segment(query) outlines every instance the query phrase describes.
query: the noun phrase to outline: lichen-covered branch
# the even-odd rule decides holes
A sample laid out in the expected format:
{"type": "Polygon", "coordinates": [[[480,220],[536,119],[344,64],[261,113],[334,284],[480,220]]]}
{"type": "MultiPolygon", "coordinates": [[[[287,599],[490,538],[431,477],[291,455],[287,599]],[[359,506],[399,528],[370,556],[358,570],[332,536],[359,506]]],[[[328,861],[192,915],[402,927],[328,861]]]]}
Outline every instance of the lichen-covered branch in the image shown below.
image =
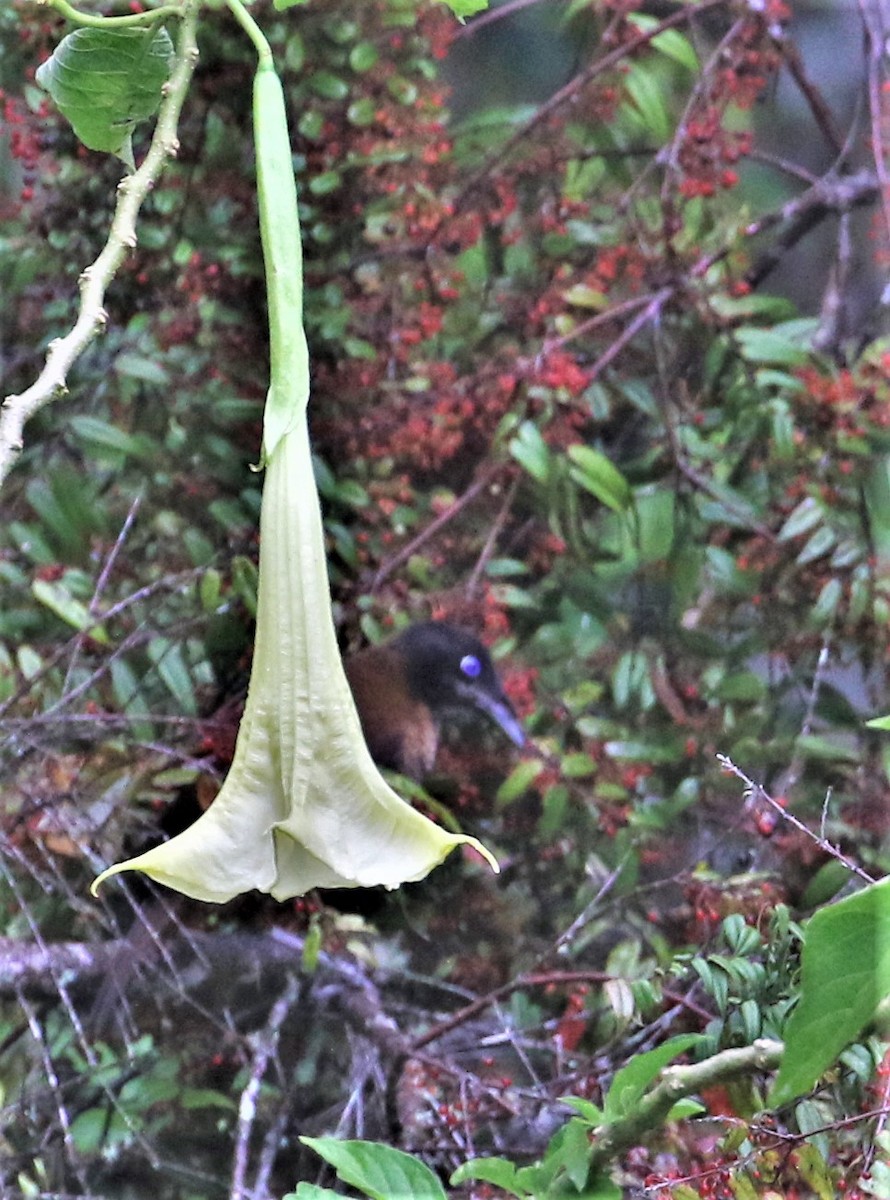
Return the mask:
{"type": "Polygon", "coordinates": [[[178,149],[178,121],[198,55],[196,32],[198,13],[197,0],[183,0],[182,19],[172,72],[159,111],[155,131],[146,157],[137,171],[119,183],[118,198],[106,243],[96,260],[83,271],[80,281],[80,305],[77,319],[69,333],[51,343],[44,366],[37,379],[25,392],[6,397],[0,410],[0,484],[10,471],[23,445],[24,424],[44,406],[66,391],[68,371],[106,323],[105,293],[129,250],[137,244],[136,222],[142,203],[159,178],[167,159],[175,155],[178,149]]]}
{"type": "Polygon", "coordinates": [[[723,1050],[699,1063],[669,1066],[661,1072],[658,1083],[635,1106],[632,1112],[596,1132],[590,1162],[590,1172],[612,1163],[622,1152],[639,1143],[650,1132],[663,1124],[674,1105],[683,1098],[698,1094],[704,1089],[739,1077],[776,1069],[779,1065],[784,1049],[782,1042],[769,1039],[759,1039],[750,1046],[723,1050]]]}

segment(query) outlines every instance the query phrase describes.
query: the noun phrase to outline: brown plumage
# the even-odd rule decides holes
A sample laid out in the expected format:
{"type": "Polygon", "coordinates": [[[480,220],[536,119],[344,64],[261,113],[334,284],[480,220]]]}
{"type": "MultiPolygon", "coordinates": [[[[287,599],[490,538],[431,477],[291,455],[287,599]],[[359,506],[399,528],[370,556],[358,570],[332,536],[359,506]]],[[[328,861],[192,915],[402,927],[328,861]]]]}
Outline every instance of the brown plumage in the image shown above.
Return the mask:
{"type": "Polygon", "coordinates": [[[448,711],[481,712],[495,722],[517,746],[524,743],[524,734],[484,646],[470,634],[444,622],[431,621],[414,625],[387,643],[361,651],[347,659],[345,666],[370,752],[377,763],[420,780],[431,772],[438,748],[442,718],[448,711]]]}

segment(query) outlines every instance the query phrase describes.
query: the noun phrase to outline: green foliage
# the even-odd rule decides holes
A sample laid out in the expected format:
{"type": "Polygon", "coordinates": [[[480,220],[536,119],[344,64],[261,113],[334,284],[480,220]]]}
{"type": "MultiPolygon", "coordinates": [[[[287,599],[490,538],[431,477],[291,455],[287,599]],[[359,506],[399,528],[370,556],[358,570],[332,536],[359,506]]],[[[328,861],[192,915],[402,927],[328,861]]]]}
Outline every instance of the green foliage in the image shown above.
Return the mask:
{"type": "MultiPolygon", "coordinates": [[[[874,815],[886,801],[890,751],[865,721],[883,708],[877,667],[888,653],[887,345],[838,343],[783,298],[749,288],[781,217],[809,211],[746,166],[751,104],[776,67],[775,12],[712,10],[693,38],[683,19],[568,5],[555,75],[567,101],[542,112],[528,91],[513,101],[488,58],[458,74],[479,36],[451,47],[456,108],[477,76],[486,80],[486,107],[447,123],[440,70],[454,22],[444,8],[391,0],[300,3],[254,3],[283,72],[305,232],[314,443],[339,633],[347,648],[430,611],[479,625],[495,648],[536,749],[518,763],[482,739],[458,784],[429,783],[430,809],[493,842],[509,869],[490,891],[464,863],[380,913],[375,933],[297,908],[256,918],[310,929],[303,958],[316,977],[344,946],[377,968],[399,1022],[424,1032],[473,995],[513,988],[466,1041],[522,1047],[530,1073],[465,1061],[463,1107],[434,1079],[412,1142],[442,1172],[455,1164],[452,1120],[483,1155],[506,1143],[505,1157],[473,1165],[512,1194],[616,1194],[601,1172],[587,1180],[592,1129],[631,1111],[652,1081],[657,1059],[632,1053],[694,1026],[698,1062],[763,1037],[789,1036],[787,1100],[815,1083],[817,1092],[778,1112],[780,1149],[757,1122],[765,1077],[729,1090],[730,1131],[696,1149],[697,1124],[653,1129],[623,1164],[632,1187],[673,1161],[692,1182],[672,1189],[689,1200],[728,1180],[737,1196],[804,1191],[826,1198],[868,1145],[869,1127],[842,1122],[864,1107],[878,1047],[859,1042],[885,982],[864,938],[833,912],[867,998],[848,1023],[831,1017],[848,996],[817,970],[800,992],[798,915],[844,886],[844,868],[803,839],[764,836],[714,756],[725,753],[878,875],[889,865],[874,815]],[[529,1095],[548,1112],[567,1072],[579,1097],[543,1137],[515,1111],[529,1095]],[[518,979],[534,962],[548,983],[518,979]]],[[[0,674],[6,934],[24,939],[97,938],[97,916],[78,902],[94,865],[144,848],[189,790],[224,772],[232,749],[212,713],[242,687],[256,609],[257,462],[267,361],[249,129],[250,63],[240,31],[209,6],[202,16],[201,69],[180,130],[180,154],[155,187],[108,302],[108,329],[69,375],[70,395],[29,424],[21,462],[4,486],[0,555],[0,674]]],[[[234,1135],[229,1113],[182,1149],[189,1091],[236,1096],[254,1065],[255,1016],[219,1016],[216,995],[200,1017],[214,1045],[234,1043],[242,1074],[207,1079],[182,1055],[177,1021],[161,1022],[153,1054],[109,1051],[108,1088],[124,1100],[129,1126],[58,1033],[68,1012],[60,1002],[45,1018],[52,1036],[23,1063],[13,1038],[1,1055],[14,1155],[0,1169],[6,1187],[116,1192],[102,1177],[106,1152],[130,1166],[162,1148],[146,1194],[180,1197],[179,1164],[228,1160],[234,1135]],[[62,1081],[78,1161],[63,1142],[47,1063],[62,1081]]],[[[9,392],[30,386],[42,348],[67,327],[78,274],[101,247],[120,168],[71,149],[71,133],[23,73],[58,45],[61,30],[0,5],[7,139],[0,150],[0,287],[7,298],[3,353],[9,392]]],[[[282,1076],[265,1078],[253,1131],[265,1138],[288,1103],[291,1125],[379,1134],[354,1125],[385,1085],[350,1043],[305,1011],[304,1029],[281,1045],[282,1076]],[[362,1078],[361,1100],[342,1112],[346,1082],[362,1078]]],[[[555,32],[522,41],[524,13],[506,40],[511,58],[529,67],[551,54],[555,32]]],[[[292,1144],[276,1141],[282,1191],[303,1171],[292,1144]]],[[[387,1147],[370,1145],[354,1169],[374,1174],[387,1147]]],[[[848,966],[840,937],[825,955],[839,981],[848,966]]],[[[215,918],[217,931],[251,921],[250,906],[215,918]]],[[[879,1196],[887,1183],[876,1169],[862,1187],[879,1196]]],[[[853,897],[875,929],[873,901],[853,897]]],[[[302,1181],[297,1196],[332,1194],[302,1181]]],[[[831,211],[830,179],[816,207],[831,211]]]]}
{"type": "MultiPolygon", "coordinates": [[[[708,1048],[714,1050],[735,1045],[749,1045],[759,1038],[783,1039],[788,1018],[797,993],[800,947],[803,935],[785,906],[777,906],[764,935],[737,913],[725,918],[720,927],[720,942],[708,956],[693,955],[687,961],[718,1010],[705,1032],[708,1048]]],[[[686,960],[681,956],[675,962],[675,970],[686,968],[686,960]]]]}
{"type": "Polygon", "coordinates": [[[46,89],[72,126],[79,139],[90,149],[116,154],[133,170],[132,136],[136,125],[154,115],[160,103],[162,87],[168,78],[173,47],[169,34],[163,27],[113,29],[80,28],[66,36],[48,60],[39,67],[35,77],[39,85],[46,89]]]}
{"type": "MultiPolygon", "coordinates": [[[[575,1097],[564,1097],[562,1102],[575,1113],[552,1138],[541,1160],[532,1166],[519,1167],[504,1158],[472,1159],[452,1175],[452,1184],[474,1179],[493,1183],[515,1196],[546,1198],[577,1195],[605,1200],[614,1200],[621,1195],[621,1189],[599,1168],[592,1168],[591,1159],[598,1137],[609,1134],[609,1126],[618,1125],[635,1114],[647,1091],[664,1067],[700,1041],[698,1034],[670,1038],[656,1049],[638,1055],[626,1066],[615,1073],[601,1108],[587,1100],[575,1097]]],[[[683,1099],[671,1108],[666,1118],[675,1120],[700,1112],[702,1107],[697,1102],[683,1099]]]]}
{"type": "MultiPolygon", "coordinates": [[[[414,1157],[388,1146],[360,1141],[343,1141],[332,1138],[301,1137],[300,1141],[314,1150],[336,1169],[338,1178],[375,1200],[389,1200],[396,1195],[407,1200],[445,1200],[445,1193],[435,1174],[424,1164],[414,1157]]],[[[295,1196],[311,1200],[312,1192],[302,1192],[298,1189],[295,1196]]]]}
{"type": "Polygon", "coordinates": [[[818,911],[808,923],[803,953],[800,999],[788,1023],[785,1056],[769,1100],[779,1105],[810,1090],[825,1070],[835,1062],[847,1045],[859,1036],[890,995],[890,910],[890,884],[883,882],[818,911]]]}

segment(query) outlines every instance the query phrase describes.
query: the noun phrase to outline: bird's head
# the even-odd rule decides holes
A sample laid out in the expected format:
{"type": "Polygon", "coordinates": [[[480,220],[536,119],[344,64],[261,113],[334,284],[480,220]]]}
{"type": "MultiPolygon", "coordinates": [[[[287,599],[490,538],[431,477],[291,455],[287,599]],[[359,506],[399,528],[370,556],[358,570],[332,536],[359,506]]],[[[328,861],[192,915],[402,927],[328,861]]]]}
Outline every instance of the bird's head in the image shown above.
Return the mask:
{"type": "Polygon", "coordinates": [[[436,713],[452,710],[476,709],[490,717],[517,746],[524,746],[525,735],[511,704],[504,691],[487,650],[478,639],[465,631],[443,622],[429,621],[410,626],[390,644],[403,658],[408,685],[413,695],[436,713]]]}

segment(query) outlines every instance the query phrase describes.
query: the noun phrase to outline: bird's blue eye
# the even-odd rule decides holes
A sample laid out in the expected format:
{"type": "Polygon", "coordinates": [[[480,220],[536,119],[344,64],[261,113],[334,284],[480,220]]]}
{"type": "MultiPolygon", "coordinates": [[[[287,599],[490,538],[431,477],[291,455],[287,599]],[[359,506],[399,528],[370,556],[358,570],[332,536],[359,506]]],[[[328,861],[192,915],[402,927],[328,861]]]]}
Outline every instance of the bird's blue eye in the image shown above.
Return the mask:
{"type": "Polygon", "coordinates": [[[482,665],[478,657],[471,654],[467,654],[461,659],[460,666],[461,672],[469,678],[474,679],[478,677],[482,670],[482,665]]]}

